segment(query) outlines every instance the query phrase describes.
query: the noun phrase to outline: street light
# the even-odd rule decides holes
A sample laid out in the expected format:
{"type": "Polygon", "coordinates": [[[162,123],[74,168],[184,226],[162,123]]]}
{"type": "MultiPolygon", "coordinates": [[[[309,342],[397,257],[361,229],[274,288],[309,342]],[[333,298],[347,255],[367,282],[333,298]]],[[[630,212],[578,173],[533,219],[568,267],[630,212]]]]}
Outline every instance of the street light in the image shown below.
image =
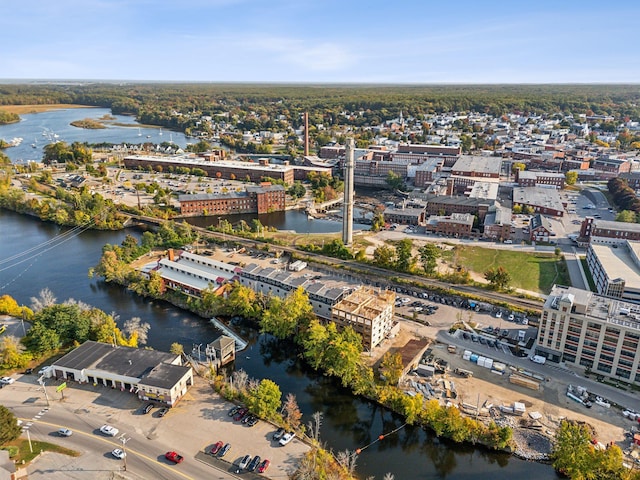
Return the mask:
{"type": "Polygon", "coordinates": [[[44,392],[48,408],[50,405],[50,403],[48,395],[46,389],[44,381],[44,376],[42,375],[38,378],[38,382],[42,387],[44,392]]]}
{"type": "Polygon", "coordinates": [[[130,439],[131,438],[126,438],[124,434],[119,437],[122,443],[123,459],[123,471],[127,471],[127,464],[126,460],[127,456],[126,451],[126,444],[130,439]]]}

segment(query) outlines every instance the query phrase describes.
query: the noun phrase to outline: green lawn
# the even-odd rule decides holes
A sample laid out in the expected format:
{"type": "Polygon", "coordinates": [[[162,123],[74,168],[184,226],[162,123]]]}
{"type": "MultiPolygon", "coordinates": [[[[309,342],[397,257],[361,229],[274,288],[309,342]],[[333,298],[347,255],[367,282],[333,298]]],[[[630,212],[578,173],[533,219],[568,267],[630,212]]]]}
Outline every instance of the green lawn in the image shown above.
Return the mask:
{"type": "Polygon", "coordinates": [[[489,268],[501,266],[505,268],[511,276],[512,280],[510,287],[517,288],[548,294],[554,283],[569,285],[570,281],[564,260],[557,261],[554,254],[521,252],[508,250],[489,249],[480,247],[458,246],[456,249],[457,263],[464,266],[470,270],[482,274],[489,268]]]}

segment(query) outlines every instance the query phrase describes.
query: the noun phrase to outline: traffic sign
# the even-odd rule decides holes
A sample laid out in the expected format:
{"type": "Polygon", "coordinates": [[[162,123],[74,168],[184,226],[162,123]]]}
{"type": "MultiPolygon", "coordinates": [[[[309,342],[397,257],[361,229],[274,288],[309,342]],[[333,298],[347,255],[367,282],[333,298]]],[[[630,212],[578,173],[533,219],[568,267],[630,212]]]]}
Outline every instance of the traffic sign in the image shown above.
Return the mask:
{"type": "Polygon", "coordinates": [[[64,382],[56,388],[56,392],[60,392],[66,388],[67,386],[66,382],[64,382]]]}

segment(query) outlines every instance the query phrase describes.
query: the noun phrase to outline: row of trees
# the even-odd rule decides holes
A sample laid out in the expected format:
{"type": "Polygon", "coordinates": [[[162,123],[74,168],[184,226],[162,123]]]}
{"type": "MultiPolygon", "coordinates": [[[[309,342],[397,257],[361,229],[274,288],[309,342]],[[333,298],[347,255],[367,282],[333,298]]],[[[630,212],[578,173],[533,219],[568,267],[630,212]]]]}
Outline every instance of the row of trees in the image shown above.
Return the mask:
{"type": "Polygon", "coordinates": [[[609,480],[640,480],[640,471],[626,468],[623,464],[623,452],[616,444],[607,445],[604,449],[596,447],[592,441],[593,437],[593,431],[589,426],[583,423],[564,420],[556,433],[552,454],[554,468],[559,472],[572,480],[604,479],[609,480]]]}
{"type": "Polygon", "coordinates": [[[49,290],[45,288],[38,297],[33,297],[31,308],[18,306],[14,299],[6,295],[0,298],[0,313],[20,316],[31,323],[31,327],[20,341],[16,337],[4,335],[0,340],[0,368],[7,369],[23,368],[32,361],[52,354],[58,351],[90,340],[134,347],[146,343],[149,325],[136,317],[125,322],[123,331],[117,326],[118,316],[113,313],[109,315],[99,309],[71,299],[60,304],[56,303],[56,299],[49,290]]]}
{"type": "MultiPolygon", "coordinates": [[[[608,189],[613,198],[613,199],[619,210],[628,211],[638,214],[640,213],[640,199],[638,199],[635,192],[624,179],[614,178],[608,181],[608,189]]],[[[625,214],[619,221],[626,221],[621,219],[623,218],[628,218],[630,214],[625,214]]]]}

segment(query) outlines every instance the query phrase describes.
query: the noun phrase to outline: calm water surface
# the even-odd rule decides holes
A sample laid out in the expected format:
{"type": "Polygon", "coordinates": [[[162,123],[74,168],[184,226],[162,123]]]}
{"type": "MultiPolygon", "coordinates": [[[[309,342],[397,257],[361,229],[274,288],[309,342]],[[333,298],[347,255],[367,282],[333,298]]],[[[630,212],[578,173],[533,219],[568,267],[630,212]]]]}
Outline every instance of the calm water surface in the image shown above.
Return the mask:
{"type": "MultiPolygon", "coordinates": [[[[137,232],[86,232],[74,237],[58,237],[68,230],[24,216],[0,210],[0,295],[9,294],[21,304],[29,305],[42,289],[49,288],[60,302],[72,297],[118,315],[120,325],[134,315],[151,324],[148,345],[165,351],[176,340],[190,350],[194,344],[210,342],[220,334],[206,320],[163,303],[143,299],[117,286],[111,286],[87,276],[88,269],[98,263],[104,243],[119,244],[127,233],[138,236],[137,232]]],[[[295,358],[290,347],[266,335],[260,335],[249,326],[238,324],[235,329],[249,341],[249,346],[237,357],[236,368],[243,368],[254,378],[270,378],[280,385],[283,394],[295,393],[306,422],[316,410],[325,414],[320,437],[333,451],[366,447],[382,433],[388,433],[402,425],[401,418],[374,404],[353,397],[331,380],[308,369],[295,358]]],[[[396,479],[449,479],[456,480],[475,479],[510,480],[526,478],[549,480],[557,478],[551,467],[467,447],[440,442],[419,427],[404,427],[394,434],[364,449],[358,460],[357,472],[362,479],[373,475],[379,480],[388,472],[393,473],[396,479]]]]}
{"type": "MultiPolygon", "coordinates": [[[[358,459],[356,470],[361,479],[372,476],[379,480],[389,471],[397,480],[430,479],[466,480],[471,479],[512,480],[523,479],[550,480],[558,478],[551,467],[468,447],[441,442],[420,428],[406,427],[378,442],[372,443],[381,435],[402,426],[402,419],[371,403],[353,397],[333,381],[314,372],[297,360],[290,347],[256,331],[247,325],[237,324],[235,328],[250,344],[238,357],[235,367],[244,369],[254,378],[270,378],[279,385],[283,394],[294,393],[307,423],[315,411],[325,414],[320,437],[334,452],[365,447],[358,459]]],[[[220,334],[207,320],[160,302],[140,298],[118,286],[112,286],[88,277],[88,270],[98,263],[104,243],[120,244],[127,233],[139,237],[138,231],[104,232],[87,231],[77,236],[60,236],[69,230],[28,217],[0,210],[0,295],[9,294],[21,304],[29,305],[42,289],[49,288],[59,301],[74,298],[119,316],[120,325],[135,315],[151,325],[148,344],[155,349],[168,350],[172,342],[182,343],[187,351],[195,345],[210,342],[220,334]]],[[[13,161],[41,160],[43,147],[48,137],[41,134],[54,132],[63,141],[130,143],[173,141],[184,147],[188,140],[181,134],[141,128],[139,137],[138,127],[112,127],[102,130],[84,130],[68,125],[72,121],[85,118],[98,118],[111,112],[107,109],[92,108],[61,110],[24,116],[19,124],[0,126],[0,138],[23,137],[23,145],[5,150],[13,161]]],[[[301,233],[334,232],[342,229],[339,221],[309,220],[304,213],[294,211],[260,216],[263,224],[301,233]]],[[[132,117],[116,116],[118,122],[136,125],[132,117]]],[[[229,219],[235,222],[241,218],[234,216],[229,219]]]]}

